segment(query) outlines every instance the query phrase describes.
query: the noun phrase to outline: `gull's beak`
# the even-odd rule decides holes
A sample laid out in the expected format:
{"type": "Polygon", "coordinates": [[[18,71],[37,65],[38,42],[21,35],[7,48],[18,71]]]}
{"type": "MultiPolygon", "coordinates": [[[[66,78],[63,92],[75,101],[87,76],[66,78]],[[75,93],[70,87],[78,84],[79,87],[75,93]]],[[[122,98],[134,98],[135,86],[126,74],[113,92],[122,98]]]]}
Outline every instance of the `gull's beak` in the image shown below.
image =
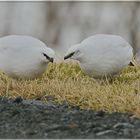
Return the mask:
{"type": "Polygon", "coordinates": [[[53,63],[54,59],[53,58],[49,58],[49,61],[53,63]]]}
{"type": "Polygon", "coordinates": [[[74,52],[72,53],[71,53],[65,56],[64,59],[65,60],[73,56],[75,52],[74,52]]]}
{"type": "Polygon", "coordinates": [[[71,57],[68,55],[64,57],[64,61],[65,60],[69,58],[71,57]]]}
{"type": "Polygon", "coordinates": [[[47,54],[43,53],[43,54],[46,58],[47,59],[51,62],[53,63],[54,59],[54,58],[48,56],[47,54]]]}

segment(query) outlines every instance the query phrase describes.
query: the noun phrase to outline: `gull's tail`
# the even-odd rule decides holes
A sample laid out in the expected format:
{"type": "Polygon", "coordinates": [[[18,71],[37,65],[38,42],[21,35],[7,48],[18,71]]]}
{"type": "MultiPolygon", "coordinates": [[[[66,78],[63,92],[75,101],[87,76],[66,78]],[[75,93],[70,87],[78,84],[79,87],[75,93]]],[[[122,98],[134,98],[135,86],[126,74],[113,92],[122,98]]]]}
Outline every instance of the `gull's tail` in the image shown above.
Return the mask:
{"type": "Polygon", "coordinates": [[[135,63],[132,61],[130,61],[129,66],[135,66],[135,63]]]}
{"type": "Polygon", "coordinates": [[[134,56],[133,57],[128,65],[131,66],[136,66],[137,64],[137,63],[134,56]]]}

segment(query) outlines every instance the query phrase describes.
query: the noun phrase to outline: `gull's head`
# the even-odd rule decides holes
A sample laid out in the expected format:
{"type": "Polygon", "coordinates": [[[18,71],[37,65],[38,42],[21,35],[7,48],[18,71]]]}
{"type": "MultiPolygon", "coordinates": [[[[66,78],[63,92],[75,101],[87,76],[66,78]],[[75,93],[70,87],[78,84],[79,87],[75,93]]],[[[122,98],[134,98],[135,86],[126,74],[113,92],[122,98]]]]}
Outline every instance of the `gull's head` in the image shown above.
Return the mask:
{"type": "Polygon", "coordinates": [[[48,62],[46,63],[52,62],[53,63],[55,55],[54,49],[53,51],[51,48],[45,47],[47,48],[43,49],[43,51],[41,53],[43,61],[44,62],[48,62]]]}
{"type": "Polygon", "coordinates": [[[80,44],[76,45],[75,45],[69,48],[67,52],[64,57],[64,60],[69,59],[69,58],[72,59],[80,61],[82,57],[83,54],[80,49],[80,44]]]}

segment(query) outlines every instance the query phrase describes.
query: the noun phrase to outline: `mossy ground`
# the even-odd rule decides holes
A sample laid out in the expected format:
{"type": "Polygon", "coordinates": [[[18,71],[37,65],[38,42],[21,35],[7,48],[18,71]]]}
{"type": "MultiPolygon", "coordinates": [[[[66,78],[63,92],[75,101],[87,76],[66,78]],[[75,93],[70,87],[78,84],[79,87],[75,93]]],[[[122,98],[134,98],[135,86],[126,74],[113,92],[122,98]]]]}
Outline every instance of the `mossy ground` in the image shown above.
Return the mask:
{"type": "Polygon", "coordinates": [[[53,64],[49,64],[48,70],[43,74],[43,76],[33,80],[18,80],[10,78],[4,74],[0,73],[0,95],[8,97],[14,97],[20,96],[26,99],[33,99],[40,98],[44,101],[47,101],[46,97],[49,95],[55,96],[56,102],[61,103],[64,101],[68,102],[71,105],[78,106],[83,109],[88,109],[101,110],[111,112],[115,111],[116,112],[130,112],[140,117],[140,66],[130,67],[124,69],[120,74],[115,77],[110,81],[106,80],[102,83],[98,82],[84,74],[80,69],[79,65],[74,63],[55,63],[53,64]]]}

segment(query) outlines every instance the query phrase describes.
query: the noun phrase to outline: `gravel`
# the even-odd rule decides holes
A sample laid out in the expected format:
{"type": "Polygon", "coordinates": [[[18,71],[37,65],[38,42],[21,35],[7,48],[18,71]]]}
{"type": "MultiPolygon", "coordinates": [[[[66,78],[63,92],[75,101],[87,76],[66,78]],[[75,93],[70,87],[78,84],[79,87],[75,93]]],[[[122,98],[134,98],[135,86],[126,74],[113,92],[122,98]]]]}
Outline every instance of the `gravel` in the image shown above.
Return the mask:
{"type": "Polygon", "coordinates": [[[0,138],[140,138],[140,119],[135,117],[128,113],[116,113],[118,112],[108,113],[100,111],[99,112],[92,110],[82,110],[76,107],[69,106],[66,102],[61,105],[59,105],[53,102],[53,97],[48,97],[48,102],[44,103],[38,100],[24,100],[20,97],[17,97],[15,100],[2,97],[0,97],[0,138]]]}

